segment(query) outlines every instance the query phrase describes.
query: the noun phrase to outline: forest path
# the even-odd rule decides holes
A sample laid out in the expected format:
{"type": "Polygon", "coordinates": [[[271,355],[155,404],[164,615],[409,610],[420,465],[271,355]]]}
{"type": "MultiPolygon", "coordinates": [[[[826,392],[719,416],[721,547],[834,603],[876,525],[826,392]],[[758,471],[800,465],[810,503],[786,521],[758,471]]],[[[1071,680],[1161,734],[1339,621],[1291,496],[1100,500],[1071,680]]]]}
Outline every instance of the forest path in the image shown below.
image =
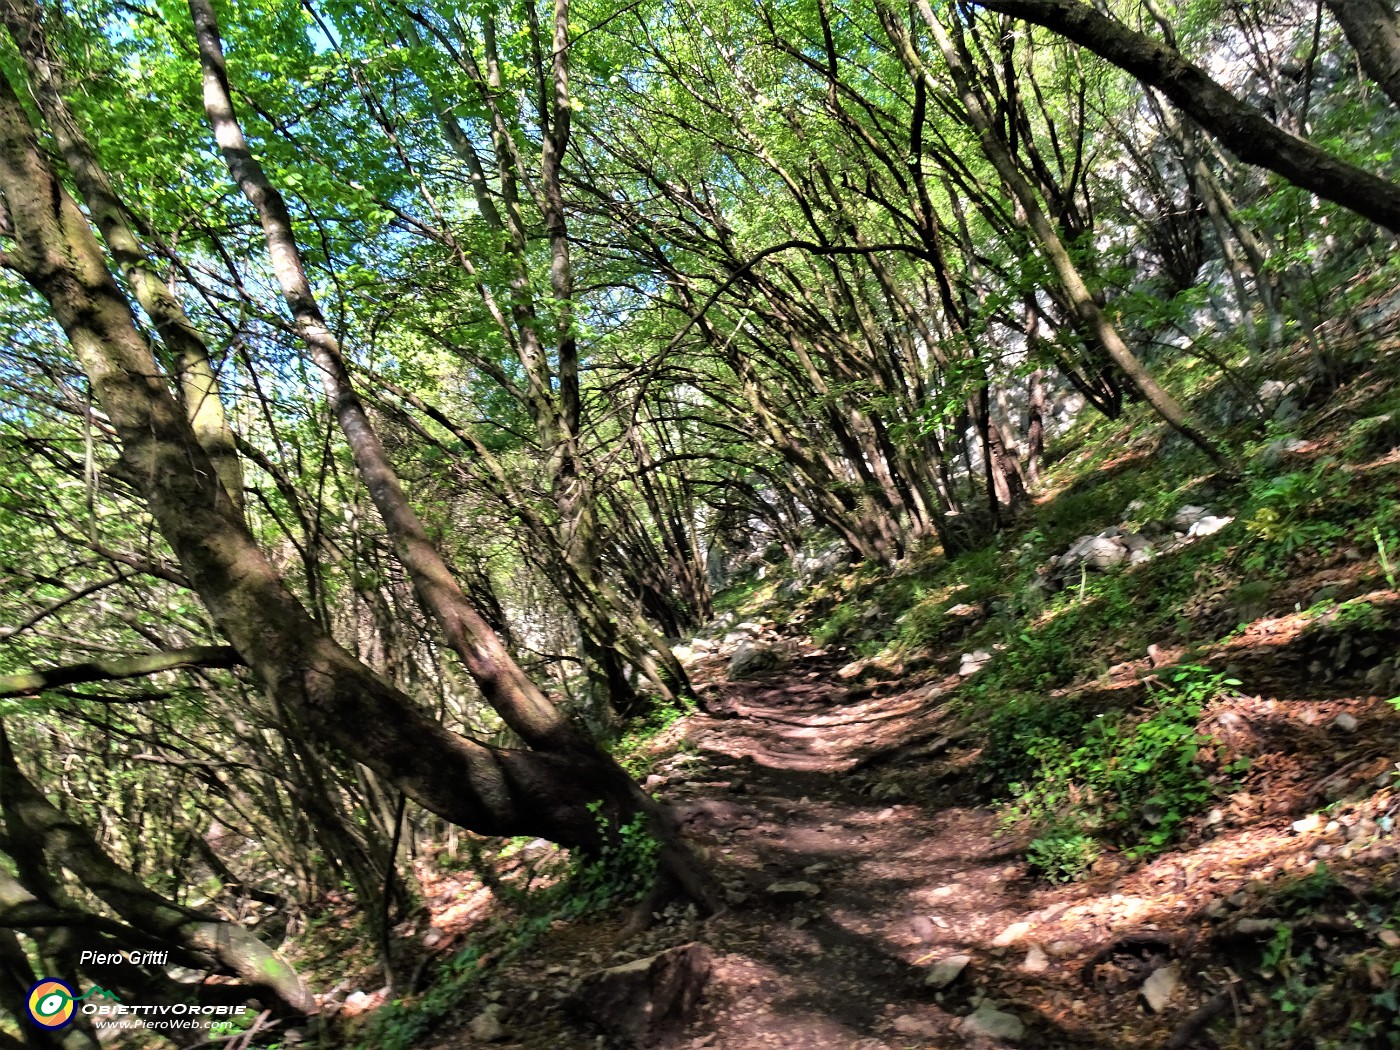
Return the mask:
{"type": "MultiPolygon", "coordinates": [[[[1058,1050],[1162,1050],[1200,1046],[1205,1023],[1222,1010],[1255,1010],[1248,991],[1235,994],[1237,975],[1259,964],[1259,951],[1276,926],[1281,888],[1331,856],[1343,911],[1366,886],[1392,882],[1400,845],[1380,836],[1339,849],[1364,816],[1374,829],[1393,793],[1360,791],[1361,801],[1330,811],[1348,827],[1301,831],[1293,822],[1316,809],[1326,787],[1344,774],[1350,787],[1371,782],[1400,755],[1400,721],[1389,706],[1337,682],[1314,697],[1235,696],[1216,711],[1210,730],[1256,758],[1247,782],[1220,799],[1217,811],[1167,853],[1136,864],[1107,851],[1083,881],[1057,887],[1031,875],[1023,859],[1027,832],[1003,833],[987,795],[975,728],[961,724],[951,701],[963,684],[957,651],[945,652],[935,668],[842,666],[840,657],[789,637],[787,665],[759,679],[731,681],[723,652],[704,656],[690,666],[706,708],[679,721],[656,744],[667,752],[645,787],[670,805],[724,887],[729,907],[707,921],[672,910],[642,937],[627,937],[621,918],[558,924],[545,939],[496,973],[494,994],[507,1016],[506,1050],[587,1050],[615,1046],[566,1007],[576,980],[587,973],[694,940],[709,945],[715,964],[699,1014],[684,1031],[667,1033],[658,1049],[953,1050],[1013,1046],[1058,1050]],[[1367,725],[1351,751],[1340,747],[1333,721],[1348,712],[1367,725]],[[1162,993],[1155,1010],[1144,1003],[1144,987],[1162,993]]],[[[1279,646],[1234,655],[1253,681],[1291,679],[1279,646]]],[[[1106,687],[1128,687],[1137,681],[1131,667],[1106,687]]],[[[487,1045],[457,1037],[442,1048],[487,1045]]],[[[1364,949],[1369,928],[1346,951],[1364,949]]]]}
{"type": "Polygon", "coordinates": [[[688,719],[689,755],[658,793],[675,805],[692,837],[708,847],[732,894],[733,909],[707,924],[701,937],[717,954],[703,1018],[671,1045],[744,1050],[751,1047],[890,1048],[1003,1044],[959,1020],[983,1006],[978,1018],[1026,1028],[1020,1044],[1074,1047],[1110,1046],[1066,1023],[1080,994],[1078,967],[1054,956],[1073,954],[1083,945],[1058,931],[1056,942],[1032,949],[1026,936],[1083,892],[1047,889],[1027,878],[1014,840],[998,836],[996,816],[979,802],[955,741],[941,731],[957,675],[913,688],[895,683],[848,685],[829,656],[809,649],[782,672],[761,680],[729,682],[711,660],[708,713],[688,719]],[[941,991],[925,983],[932,966],[955,955],[971,957],[964,973],[941,991]]]}

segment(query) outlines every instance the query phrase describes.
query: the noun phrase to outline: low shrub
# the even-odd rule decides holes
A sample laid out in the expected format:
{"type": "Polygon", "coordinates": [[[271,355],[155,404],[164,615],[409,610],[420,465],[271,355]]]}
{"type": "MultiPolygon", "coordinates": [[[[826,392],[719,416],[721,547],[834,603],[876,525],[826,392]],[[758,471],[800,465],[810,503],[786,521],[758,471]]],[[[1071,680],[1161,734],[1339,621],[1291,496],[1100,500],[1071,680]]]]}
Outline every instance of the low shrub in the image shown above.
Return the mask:
{"type": "MultiPolygon", "coordinates": [[[[1025,700],[1013,701],[993,723],[990,762],[1003,770],[1031,768],[1029,775],[1008,785],[1012,798],[1003,814],[1006,825],[1027,820],[1045,829],[1026,853],[1033,868],[1054,881],[1081,877],[1103,847],[1111,847],[1133,858],[1146,858],[1162,852],[1176,839],[1188,817],[1203,810],[1220,790],[1202,758],[1209,755],[1222,759],[1214,739],[1197,728],[1205,706],[1240,683],[1196,665],[1176,669],[1165,683],[1151,689],[1147,710],[1133,715],[1112,710],[1083,722],[1068,706],[1032,708],[1025,700]]],[[[1226,774],[1240,773],[1249,766],[1245,759],[1224,766],[1226,774]]]]}

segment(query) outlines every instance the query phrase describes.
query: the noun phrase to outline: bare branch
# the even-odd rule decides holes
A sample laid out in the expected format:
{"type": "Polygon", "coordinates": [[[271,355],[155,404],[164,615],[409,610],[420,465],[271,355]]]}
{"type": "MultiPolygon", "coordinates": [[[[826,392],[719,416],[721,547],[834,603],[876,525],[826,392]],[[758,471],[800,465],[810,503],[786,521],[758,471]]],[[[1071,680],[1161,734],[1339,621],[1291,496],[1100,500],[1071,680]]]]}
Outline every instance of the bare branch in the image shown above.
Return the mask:
{"type": "Polygon", "coordinates": [[[32,695],[54,688],[85,682],[112,681],[145,676],[165,671],[192,667],[223,668],[239,666],[244,662],[232,646],[194,646],[183,649],[118,658],[94,660],[42,670],[0,677],[0,697],[32,695]]]}

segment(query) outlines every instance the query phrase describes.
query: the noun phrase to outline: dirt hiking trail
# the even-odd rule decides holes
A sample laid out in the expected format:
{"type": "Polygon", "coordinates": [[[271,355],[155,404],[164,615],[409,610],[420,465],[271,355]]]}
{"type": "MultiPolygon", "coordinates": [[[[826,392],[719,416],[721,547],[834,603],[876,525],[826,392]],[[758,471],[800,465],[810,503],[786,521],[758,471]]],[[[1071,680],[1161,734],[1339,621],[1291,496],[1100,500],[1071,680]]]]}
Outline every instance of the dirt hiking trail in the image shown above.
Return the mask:
{"type": "MultiPolygon", "coordinates": [[[[783,1047],[876,1050],[1011,1046],[1172,1050],[1217,1046],[1205,1027],[1222,1014],[1251,1012],[1236,969],[1254,965],[1279,920],[1255,918],[1282,876],[1305,874],[1335,847],[1294,825],[1304,798],[1260,799],[1243,790],[1222,801],[1211,828],[1177,850],[1135,867],[1110,856],[1083,882],[1056,887],[1030,875],[1022,857],[1025,834],[1004,832],[979,780],[973,731],[954,722],[947,703],[963,679],[949,669],[900,670],[882,682],[841,672],[842,659],[805,643],[789,643],[788,663],[764,677],[731,682],[719,654],[692,665],[706,708],[667,731],[677,753],[662,761],[645,786],[674,807],[687,832],[720,875],[729,908],[704,923],[675,909],[641,938],[623,940],[621,920],[560,928],[520,960],[503,965],[494,980],[508,1031],[491,1044],[531,1050],[627,1046],[572,1016],[565,1004],[579,976],[688,942],[707,944],[714,962],[700,1009],[684,1027],[667,1029],[654,1044],[667,1050],[783,1047]]],[[[1395,870],[1396,837],[1388,835],[1355,859],[1378,879],[1395,870]]],[[[1297,699],[1277,722],[1318,723],[1335,715],[1331,701],[1297,699]]],[[[1269,705],[1261,698],[1241,698],[1232,719],[1249,721],[1248,704],[1269,705]]],[[[1394,805],[1388,788],[1364,805],[1394,805]]],[[[440,1048],[486,1045],[457,1036],[440,1048]]]]}

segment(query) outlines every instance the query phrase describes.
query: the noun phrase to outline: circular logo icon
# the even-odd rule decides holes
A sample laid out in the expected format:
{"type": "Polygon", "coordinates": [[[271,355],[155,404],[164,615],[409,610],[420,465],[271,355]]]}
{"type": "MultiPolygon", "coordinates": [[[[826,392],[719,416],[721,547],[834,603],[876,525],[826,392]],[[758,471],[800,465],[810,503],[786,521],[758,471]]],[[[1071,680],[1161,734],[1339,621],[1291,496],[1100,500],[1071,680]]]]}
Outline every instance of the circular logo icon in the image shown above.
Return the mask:
{"type": "Polygon", "coordinates": [[[30,989],[27,999],[27,1009],[32,1020],[41,1026],[52,1029],[60,1029],[71,1023],[75,1012],[75,992],[66,982],[52,978],[44,978],[30,989]]]}

